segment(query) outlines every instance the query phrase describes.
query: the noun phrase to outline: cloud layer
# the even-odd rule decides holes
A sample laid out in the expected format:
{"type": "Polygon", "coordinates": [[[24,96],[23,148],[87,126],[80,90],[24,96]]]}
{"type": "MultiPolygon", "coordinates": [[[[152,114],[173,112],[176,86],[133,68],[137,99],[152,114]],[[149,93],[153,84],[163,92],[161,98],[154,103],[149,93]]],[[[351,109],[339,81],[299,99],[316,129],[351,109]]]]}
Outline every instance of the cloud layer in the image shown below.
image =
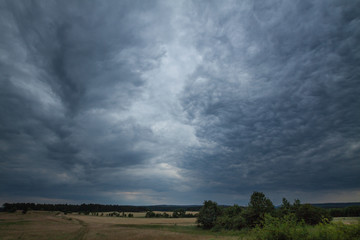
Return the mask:
{"type": "Polygon", "coordinates": [[[2,111],[0,119],[0,201],[55,201],[131,204],[200,204],[205,198],[228,204],[246,204],[251,191],[264,191],[276,202],[283,196],[313,202],[336,201],[355,201],[359,198],[360,144],[360,72],[359,68],[360,58],[360,6],[357,2],[320,1],[271,1],[266,3],[258,1],[183,1],[176,3],[164,1],[74,1],[65,3],[61,1],[0,1],[0,12],[0,103],[2,111]]]}

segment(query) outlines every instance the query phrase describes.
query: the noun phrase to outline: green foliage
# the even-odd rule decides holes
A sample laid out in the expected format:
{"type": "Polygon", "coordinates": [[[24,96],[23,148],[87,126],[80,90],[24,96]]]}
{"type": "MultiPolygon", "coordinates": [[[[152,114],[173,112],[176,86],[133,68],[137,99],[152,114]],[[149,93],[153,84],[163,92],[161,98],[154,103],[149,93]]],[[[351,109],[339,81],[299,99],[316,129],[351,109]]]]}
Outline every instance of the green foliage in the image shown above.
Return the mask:
{"type": "Polygon", "coordinates": [[[358,240],[360,235],[360,224],[355,225],[333,224],[319,224],[315,226],[306,225],[304,222],[298,222],[296,217],[294,214],[290,214],[282,218],[277,218],[270,215],[265,215],[263,227],[258,226],[253,230],[252,234],[256,240],[358,240]]]}
{"type": "Polygon", "coordinates": [[[184,209],[175,209],[177,210],[173,211],[172,217],[175,218],[180,218],[185,217],[186,213],[184,209]]]}
{"type": "Polygon", "coordinates": [[[223,210],[223,214],[229,216],[229,217],[233,217],[237,216],[242,213],[243,209],[243,208],[235,204],[236,205],[234,205],[230,207],[228,207],[223,210]]]}
{"type": "Polygon", "coordinates": [[[220,229],[233,230],[239,230],[246,227],[246,221],[244,217],[242,215],[243,208],[237,205],[233,205],[235,206],[228,207],[223,209],[222,212],[221,216],[218,217],[216,221],[216,225],[215,226],[220,229]]]}
{"type": "Polygon", "coordinates": [[[145,217],[148,218],[152,218],[156,216],[156,214],[152,211],[147,211],[145,217]]]}
{"type": "Polygon", "coordinates": [[[333,217],[360,217],[360,206],[348,206],[350,207],[342,208],[336,208],[330,209],[330,215],[333,217]]]}
{"type": "Polygon", "coordinates": [[[262,226],[258,225],[254,230],[256,239],[261,240],[287,240],[304,239],[306,233],[304,229],[303,224],[298,224],[296,217],[292,214],[287,215],[282,218],[277,218],[270,215],[266,214],[263,221],[262,226]]]}
{"type": "MultiPolygon", "coordinates": [[[[148,218],[169,218],[170,216],[169,214],[165,212],[161,214],[162,213],[154,213],[154,212],[150,210],[151,211],[147,211],[145,217],[148,218]]],[[[185,211],[183,209],[182,211],[176,212],[175,215],[177,217],[183,217],[181,216],[185,215],[185,211]],[[184,213],[181,212],[184,211],[184,213]]]]}
{"type": "Polygon", "coordinates": [[[257,225],[262,223],[265,214],[274,214],[275,210],[275,208],[273,204],[270,199],[266,198],[265,194],[261,192],[254,192],[251,196],[251,197],[248,208],[244,212],[244,216],[247,222],[247,225],[251,227],[255,227],[257,225]]]}
{"type": "Polygon", "coordinates": [[[313,225],[315,225],[324,222],[328,223],[331,219],[331,217],[327,211],[323,209],[315,207],[309,204],[303,204],[297,209],[295,213],[299,221],[303,220],[306,224],[313,225]]]}
{"type": "Polygon", "coordinates": [[[218,232],[223,230],[238,231],[243,233],[248,232],[252,233],[250,239],[254,238],[258,240],[290,240],[295,239],[316,240],[321,239],[340,240],[344,239],[349,240],[355,239],[360,240],[354,236],[360,236],[359,224],[355,227],[342,224],[330,224],[331,219],[330,211],[307,204],[301,204],[297,198],[292,205],[287,199],[283,198],[282,204],[276,211],[272,202],[261,192],[254,192],[251,197],[247,208],[240,207],[236,205],[226,208],[219,208],[216,202],[209,201],[205,201],[203,206],[200,210],[198,218],[199,225],[206,229],[211,229],[218,232]]]}
{"type": "Polygon", "coordinates": [[[230,230],[239,230],[247,227],[246,223],[246,219],[241,215],[240,214],[232,217],[225,215],[219,216],[216,221],[216,227],[223,229],[230,230]]]}
{"type": "Polygon", "coordinates": [[[274,206],[270,199],[266,198],[265,194],[261,192],[253,192],[253,194],[251,196],[249,204],[249,208],[251,208],[257,213],[269,213],[273,211],[274,210],[274,206]]]}
{"type": "Polygon", "coordinates": [[[282,204],[278,210],[278,216],[283,217],[291,213],[291,207],[292,207],[289,201],[285,198],[282,199],[282,204]]]}
{"type": "Polygon", "coordinates": [[[199,225],[203,227],[205,229],[209,229],[215,226],[216,221],[218,216],[222,215],[221,214],[221,210],[218,206],[217,203],[210,200],[208,201],[204,201],[204,204],[202,208],[200,209],[197,221],[199,225]]]}

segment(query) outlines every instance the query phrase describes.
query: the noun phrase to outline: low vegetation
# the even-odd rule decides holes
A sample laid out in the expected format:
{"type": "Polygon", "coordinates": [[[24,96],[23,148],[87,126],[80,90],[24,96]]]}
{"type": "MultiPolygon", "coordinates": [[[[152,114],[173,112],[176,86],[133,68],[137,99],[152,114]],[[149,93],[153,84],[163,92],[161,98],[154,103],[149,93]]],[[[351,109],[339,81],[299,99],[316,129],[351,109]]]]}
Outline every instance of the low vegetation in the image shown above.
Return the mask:
{"type": "Polygon", "coordinates": [[[302,221],[299,222],[295,215],[289,214],[282,218],[274,217],[270,215],[265,215],[265,217],[262,226],[258,226],[253,230],[253,235],[256,240],[358,240],[360,235],[360,225],[359,223],[352,225],[346,225],[342,223],[321,223],[314,225],[309,225],[302,221]]]}
{"type": "Polygon", "coordinates": [[[301,204],[299,200],[295,200],[293,204],[284,198],[281,206],[276,209],[271,201],[261,192],[254,192],[251,197],[248,207],[241,207],[237,205],[225,208],[218,206],[216,202],[210,201],[205,201],[203,206],[200,210],[197,221],[198,225],[204,229],[210,229],[213,231],[239,231],[239,236],[245,232],[249,239],[264,240],[297,240],[295,239],[310,240],[346,240],[359,239],[360,233],[360,223],[349,225],[342,223],[331,223],[332,217],[329,211],[307,204],[301,204]]]}

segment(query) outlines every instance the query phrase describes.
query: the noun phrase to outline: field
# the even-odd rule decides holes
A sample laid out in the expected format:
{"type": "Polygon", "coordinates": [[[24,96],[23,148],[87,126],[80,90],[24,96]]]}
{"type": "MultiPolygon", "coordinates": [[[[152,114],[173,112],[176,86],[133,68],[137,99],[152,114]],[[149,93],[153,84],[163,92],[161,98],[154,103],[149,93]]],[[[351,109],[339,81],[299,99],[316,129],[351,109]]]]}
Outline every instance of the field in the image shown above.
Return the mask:
{"type": "MultiPolygon", "coordinates": [[[[69,214],[65,215],[58,212],[52,212],[30,211],[24,215],[19,211],[15,213],[0,213],[0,240],[22,239],[31,240],[63,240],[67,239],[74,240],[84,240],[82,239],[101,240],[122,239],[126,240],[155,239],[161,240],[162,239],[176,240],[180,239],[199,240],[222,239],[235,239],[250,240],[252,235],[247,232],[231,231],[214,232],[197,228],[195,218],[145,218],[143,213],[134,214],[133,218],[80,215],[78,214],[69,214]]],[[[333,222],[338,223],[340,222],[350,226],[359,222],[360,218],[342,218],[334,218],[333,222]]],[[[309,231],[319,230],[319,227],[309,231]]]]}
{"type": "Polygon", "coordinates": [[[168,239],[172,240],[183,239],[197,240],[214,239],[238,239],[237,237],[231,236],[219,236],[219,234],[202,230],[196,227],[195,218],[145,218],[138,214],[137,217],[132,218],[89,216],[74,214],[63,215],[52,212],[39,212],[31,211],[26,214],[20,212],[14,213],[0,213],[0,240],[20,239],[33,240],[51,239],[55,240],[70,239],[74,240],[87,239],[97,239],[101,240],[120,239],[128,240],[133,239],[168,239]]]}
{"type": "Polygon", "coordinates": [[[333,222],[341,222],[345,224],[355,224],[360,223],[360,217],[335,217],[333,220],[333,222]]]}

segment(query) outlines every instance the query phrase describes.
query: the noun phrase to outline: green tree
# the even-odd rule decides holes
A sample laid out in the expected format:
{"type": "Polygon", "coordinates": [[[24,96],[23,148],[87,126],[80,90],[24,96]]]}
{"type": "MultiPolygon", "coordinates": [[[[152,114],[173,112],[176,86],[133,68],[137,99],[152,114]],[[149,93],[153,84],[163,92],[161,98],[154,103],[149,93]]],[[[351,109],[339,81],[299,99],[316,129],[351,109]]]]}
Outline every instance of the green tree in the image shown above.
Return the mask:
{"type": "Polygon", "coordinates": [[[243,208],[242,208],[237,205],[233,205],[235,206],[228,207],[224,209],[223,210],[222,215],[217,218],[216,225],[217,227],[226,229],[231,230],[241,229],[245,227],[246,227],[246,223],[245,219],[242,215],[243,208]]]}
{"type": "Polygon", "coordinates": [[[200,210],[199,213],[197,220],[197,223],[205,229],[209,229],[213,227],[215,225],[217,218],[217,217],[221,215],[221,210],[218,206],[217,203],[210,200],[206,201],[204,201],[204,204],[200,210]]]}
{"type": "Polygon", "coordinates": [[[291,212],[296,213],[300,207],[301,205],[301,203],[299,199],[295,199],[293,205],[291,207],[291,212]]]}
{"type": "Polygon", "coordinates": [[[152,218],[156,216],[156,214],[152,211],[147,211],[145,217],[148,218],[152,218]]]}
{"type": "Polygon", "coordinates": [[[289,201],[285,198],[282,199],[282,204],[279,209],[279,216],[282,217],[283,217],[291,213],[291,207],[292,207],[289,201]]]}
{"type": "Polygon", "coordinates": [[[172,217],[174,218],[178,218],[185,217],[185,213],[186,213],[184,209],[177,209],[173,211],[172,217]]]}
{"type": "Polygon", "coordinates": [[[273,204],[270,199],[266,198],[265,194],[261,192],[254,192],[251,196],[250,201],[248,207],[244,212],[244,216],[246,220],[249,227],[253,227],[260,224],[263,221],[265,213],[272,214],[274,213],[275,208],[273,204]]]}
{"type": "Polygon", "coordinates": [[[331,219],[329,212],[324,209],[319,208],[313,206],[309,204],[302,204],[297,210],[295,214],[298,219],[298,221],[302,221],[303,220],[306,224],[313,225],[320,224],[318,223],[325,222],[329,222],[331,219]]]}

